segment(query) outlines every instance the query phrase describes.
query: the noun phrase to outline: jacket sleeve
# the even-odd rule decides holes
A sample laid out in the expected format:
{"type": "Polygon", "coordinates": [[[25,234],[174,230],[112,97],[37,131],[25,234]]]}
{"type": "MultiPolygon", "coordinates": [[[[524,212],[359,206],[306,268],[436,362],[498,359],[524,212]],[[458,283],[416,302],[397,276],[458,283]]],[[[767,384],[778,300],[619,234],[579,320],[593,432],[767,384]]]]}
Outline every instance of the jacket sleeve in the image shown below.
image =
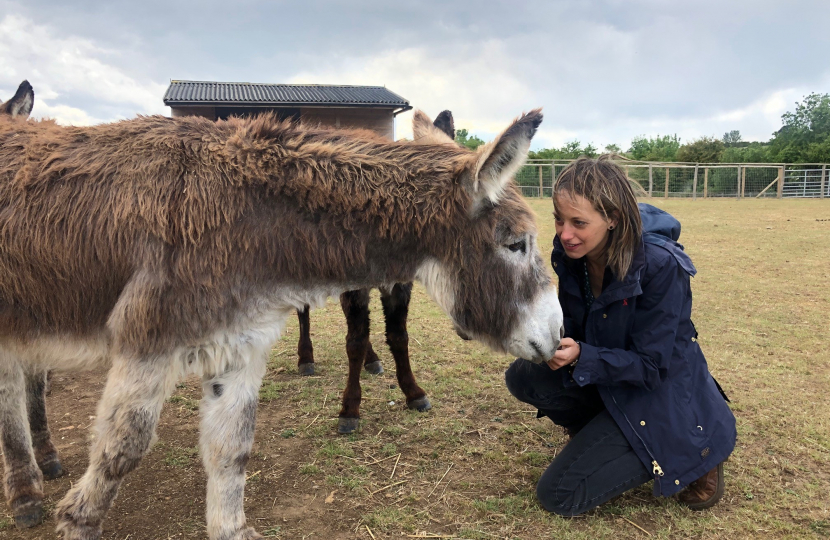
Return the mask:
{"type": "Polygon", "coordinates": [[[559,302],[563,312],[563,324],[565,332],[564,336],[579,340],[583,339],[581,325],[577,325],[568,308],[569,303],[564,300],[562,296],[562,290],[560,286],[558,293],[559,302]]]}
{"type": "Polygon", "coordinates": [[[689,285],[689,275],[681,268],[673,257],[668,257],[665,263],[648,282],[643,284],[643,292],[638,298],[630,339],[630,349],[613,349],[582,343],[580,357],[572,375],[577,385],[597,384],[608,386],[617,386],[627,384],[651,390],[655,388],[665,379],[675,346],[675,342],[689,285]]]}

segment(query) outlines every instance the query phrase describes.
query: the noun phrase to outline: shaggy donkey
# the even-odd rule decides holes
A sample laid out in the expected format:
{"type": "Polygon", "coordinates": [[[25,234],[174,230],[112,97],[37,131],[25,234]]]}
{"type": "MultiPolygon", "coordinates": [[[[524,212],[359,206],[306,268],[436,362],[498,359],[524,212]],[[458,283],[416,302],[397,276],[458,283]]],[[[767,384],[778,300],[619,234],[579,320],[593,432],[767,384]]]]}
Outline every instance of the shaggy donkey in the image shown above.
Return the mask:
{"type": "MultiPolygon", "coordinates": [[[[200,447],[207,478],[207,530],[211,540],[243,540],[261,537],[246,524],[243,508],[246,464],[252,447],[258,391],[269,352],[290,313],[344,291],[419,279],[461,332],[515,355],[541,362],[554,354],[562,332],[562,315],[550,277],[538,252],[533,214],[509,179],[523,161],[542,116],[538,109],[518,119],[492,143],[473,152],[447,142],[430,144],[392,143],[365,133],[314,129],[268,116],[215,122],[206,119],[150,117],[80,128],[0,117],[0,392],[0,416],[26,432],[25,371],[75,369],[108,362],[111,366],[96,418],[88,469],[56,507],[58,529],[66,540],[96,540],[121,482],[152,445],[162,404],[186,373],[203,376],[200,447]]],[[[31,452],[11,464],[8,499],[15,502],[19,491],[39,492],[36,458],[31,452]]],[[[426,120],[424,128],[448,140],[426,120]]],[[[360,337],[346,346],[365,348],[360,337]]],[[[15,97],[6,109],[20,108],[15,97]]]]}
{"type": "MultiPolygon", "coordinates": [[[[366,349],[352,348],[348,350],[357,356],[349,359],[349,375],[339,419],[338,432],[345,435],[353,432],[359,426],[359,410],[354,407],[356,387],[359,382],[361,364],[368,373],[383,374],[383,367],[369,340],[369,289],[365,288],[355,291],[344,292],[340,297],[341,307],[347,320],[348,333],[347,340],[365,344],[366,349]]],[[[432,408],[425,391],[416,383],[410,364],[406,322],[413,283],[396,283],[393,287],[380,287],[382,308],[384,313],[386,341],[396,365],[396,376],[409,408],[424,412],[432,408]]],[[[313,348],[310,336],[309,306],[305,306],[304,310],[297,310],[299,325],[298,358],[298,370],[301,375],[313,375],[315,371],[313,348]]],[[[455,140],[454,120],[451,112],[447,110],[440,112],[433,124],[451,140],[455,140]]]]}
{"type": "MultiPolygon", "coordinates": [[[[47,422],[45,401],[46,375],[43,370],[27,368],[10,372],[0,357],[0,432],[5,475],[4,488],[7,500],[13,510],[15,522],[19,527],[31,527],[43,520],[42,499],[42,483],[44,479],[50,480],[61,476],[62,469],[57,452],[51,440],[47,422]],[[20,414],[20,406],[25,406],[25,415],[20,414]],[[20,392],[22,388],[25,396],[21,403],[20,392]]],[[[12,99],[0,105],[0,115],[21,121],[29,117],[34,101],[34,92],[28,81],[23,81],[12,99]]],[[[0,347],[0,356],[4,353],[0,347]]]]}

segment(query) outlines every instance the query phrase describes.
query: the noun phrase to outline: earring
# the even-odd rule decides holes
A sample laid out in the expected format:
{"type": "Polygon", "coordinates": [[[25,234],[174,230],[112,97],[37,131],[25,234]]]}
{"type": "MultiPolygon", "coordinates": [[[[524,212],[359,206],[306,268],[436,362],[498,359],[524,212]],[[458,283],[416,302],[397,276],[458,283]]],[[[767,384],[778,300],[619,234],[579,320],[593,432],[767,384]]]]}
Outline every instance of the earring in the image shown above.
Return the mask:
{"type": "Polygon", "coordinates": [[[614,229],[614,226],[612,225],[608,227],[608,230],[611,231],[614,229]]]}

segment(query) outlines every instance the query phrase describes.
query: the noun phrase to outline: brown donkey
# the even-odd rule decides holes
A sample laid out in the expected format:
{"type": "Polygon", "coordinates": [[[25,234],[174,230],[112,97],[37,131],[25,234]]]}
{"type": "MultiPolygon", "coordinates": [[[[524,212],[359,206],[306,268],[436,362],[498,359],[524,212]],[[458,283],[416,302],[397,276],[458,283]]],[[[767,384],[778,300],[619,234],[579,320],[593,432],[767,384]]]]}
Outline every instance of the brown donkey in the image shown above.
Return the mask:
{"type": "MultiPolygon", "coordinates": [[[[46,381],[45,372],[39,369],[9,370],[4,362],[2,346],[0,346],[0,378],[5,379],[0,385],[0,434],[2,441],[4,472],[4,490],[18,527],[31,527],[43,520],[42,497],[42,481],[59,477],[63,473],[56,449],[52,443],[46,417],[45,395],[46,381]],[[25,416],[17,408],[25,404],[25,416]]],[[[28,81],[22,81],[12,99],[0,105],[0,116],[23,122],[29,115],[34,103],[34,92],[28,81]]]]}
{"type": "MultiPolygon", "coordinates": [[[[343,399],[343,404],[339,415],[338,432],[342,434],[352,433],[359,426],[359,410],[354,407],[354,398],[359,380],[361,367],[371,374],[383,374],[383,367],[369,340],[369,289],[365,288],[360,290],[344,292],[340,297],[341,306],[346,317],[348,330],[347,341],[365,344],[365,349],[353,347],[347,350],[356,358],[349,357],[349,376],[343,399]]],[[[396,365],[396,377],[405,397],[408,408],[423,412],[431,410],[431,404],[424,390],[417,384],[411,369],[409,354],[409,343],[406,322],[413,283],[397,283],[391,287],[380,287],[381,299],[385,322],[386,341],[396,365]]],[[[310,336],[310,308],[306,305],[303,310],[297,310],[299,325],[298,358],[298,370],[301,375],[309,376],[315,373],[313,347],[310,336]]],[[[432,124],[451,139],[455,140],[454,120],[451,112],[447,110],[440,112],[432,124]]]]}
{"type": "MultiPolygon", "coordinates": [[[[540,362],[553,355],[562,333],[562,316],[548,271],[538,252],[534,216],[510,179],[523,160],[542,117],[537,109],[513,122],[493,143],[472,151],[456,146],[422,114],[416,114],[415,129],[421,144],[389,142],[362,132],[320,130],[266,116],[215,122],[206,119],[150,117],[80,128],[0,116],[0,415],[25,441],[28,431],[24,373],[58,369],[76,369],[106,363],[111,366],[95,422],[88,469],[55,508],[63,540],[98,540],[104,519],[126,474],[134,469],[152,445],[162,405],[182,376],[195,372],[203,377],[200,447],[207,478],[207,529],[210,540],[243,540],[261,538],[246,522],[243,506],[246,464],[252,447],[258,391],[270,349],[293,310],[321,305],[328,296],[350,290],[420,280],[462,333],[517,356],[540,362]]],[[[40,497],[40,476],[33,451],[6,461],[8,501],[40,497]]],[[[18,112],[27,97],[14,97],[4,109],[18,112]]],[[[366,349],[361,335],[347,347],[366,349]]]]}

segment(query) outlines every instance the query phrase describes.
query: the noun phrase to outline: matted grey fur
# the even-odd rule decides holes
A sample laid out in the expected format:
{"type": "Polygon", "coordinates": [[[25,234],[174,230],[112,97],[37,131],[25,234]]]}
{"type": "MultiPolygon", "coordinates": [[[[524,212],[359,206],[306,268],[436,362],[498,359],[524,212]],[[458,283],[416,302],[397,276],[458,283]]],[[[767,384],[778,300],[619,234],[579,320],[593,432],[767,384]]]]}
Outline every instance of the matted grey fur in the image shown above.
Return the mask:
{"type": "MultiPolygon", "coordinates": [[[[207,475],[207,529],[210,540],[243,540],[261,537],[246,523],[243,509],[245,470],[253,440],[257,397],[268,354],[290,313],[344,291],[419,279],[461,332],[499,349],[540,362],[552,356],[561,336],[562,316],[548,272],[537,247],[534,216],[510,179],[523,162],[542,115],[537,109],[514,121],[494,142],[473,151],[457,147],[421,113],[415,113],[416,143],[391,143],[367,132],[317,129],[269,116],[214,122],[205,119],[148,117],[79,129],[0,115],[0,370],[0,412],[17,423],[10,433],[31,446],[25,421],[25,370],[72,369],[110,362],[111,367],[96,419],[88,469],[57,506],[58,529],[66,540],[97,540],[120,483],[152,446],[162,405],[184,374],[197,372],[203,379],[200,448],[207,475]]],[[[31,450],[6,468],[39,482],[31,450]]],[[[26,109],[17,96],[3,107],[14,112],[26,109]]]]}

